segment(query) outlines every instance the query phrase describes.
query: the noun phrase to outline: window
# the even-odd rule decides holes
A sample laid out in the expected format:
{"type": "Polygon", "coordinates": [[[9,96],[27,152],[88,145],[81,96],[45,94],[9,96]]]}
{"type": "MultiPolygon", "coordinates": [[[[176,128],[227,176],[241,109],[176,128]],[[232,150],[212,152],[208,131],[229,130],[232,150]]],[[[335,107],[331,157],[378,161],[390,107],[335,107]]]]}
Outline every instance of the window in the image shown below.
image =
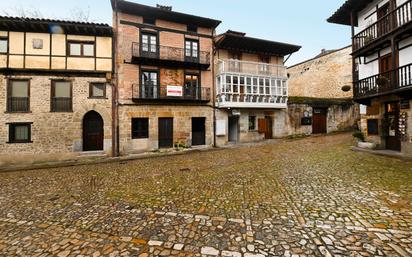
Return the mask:
{"type": "Polygon", "coordinates": [[[187,60],[192,61],[197,60],[199,56],[199,43],[198,41],[190,40],[186,40],[185,43],[185,56],[187,60]]]}
{"type": "Polygon", "coordinates": [[[0,53],[7,53],[8,51],[8,39],[6,38],[0,38],[0,53]]]}
{"type": "Polygon", "coordinates": [[[256,116],[249,116],[249,131],[253,131],[256,130],[256,116]]]}
{"type": "Polygon", "coordinates": [[[11,123],[13,124],[9,124],[9,143],[31,143],[31,123],[11,123]]]}
{"type": "Polygon", "coordinates": [[[198,30],[198,26],[196,25],[187,25],[187,31],[190,32],[197,32],[198,30]]]}
{"type": "Polygon", "coordinates": [[[158,47],[157,36],[158,35],[149,33],[144,33],[143,35],[142,33],[141,44],[141,51],[143,56],[150,56],[154,57],[157,56],[158,51],[158,47]]]}
{"type": "Polygon", "coordinates": [[[368,119],[367,122],[367,127],[368,135],[377,135],[379,134],[378,127],[378,120],[376,119],[368,119]]]}
{"type": "Polygon", "coordinates": [[[70,81],[52,81],[51,94],[51,112],[71,112],[72,110],[72,86],[70,81]]]}
{"type": "Polygon", "coordinates": [[[8,88],[7,109],[8,112],[29,112],[30,95],[29,82],[28,80],[9,80],[8,88]]]}
{"type": "Polygon", "coordinates": [[[89,97],[92,98],[106,98],[106,84],[104,83],[90,83],[89,93],[89,97]]]}
{"type": "Polygon", "coordinates": [[[147,118],[132,118],[132,139],[142,139],[149,138],[149,119],[147,118]]]}
{"type": "Polygon", "coordinates": [[[69,42],[68,44],[69,56],[75,56],[92,57],[95,55],[94,50],[95,47],[94,42],[69,42]]]}
{"type": "Polygon", "coordinates": [[[184,95],[186,97],[190,97],[197,100],[200,99],[200,90],[199,75],[187,74],[185,76],[184,95]]]}
{"type": "Polygon", "coordinates": [[[153,25],[155,25],[156,19],[151,17],[143,17],[143,23],[153,25]]]}

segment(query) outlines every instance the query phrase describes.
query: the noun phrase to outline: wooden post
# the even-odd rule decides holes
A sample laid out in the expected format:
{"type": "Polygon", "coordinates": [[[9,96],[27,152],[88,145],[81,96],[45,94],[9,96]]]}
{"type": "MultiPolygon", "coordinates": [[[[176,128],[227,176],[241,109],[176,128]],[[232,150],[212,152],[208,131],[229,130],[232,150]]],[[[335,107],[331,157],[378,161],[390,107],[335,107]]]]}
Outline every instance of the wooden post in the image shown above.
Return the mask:
{"type": "MultiPolygon", "coordinates": [[[[354,54],[352,57],[352,88],[353,94],[355,97],[356,92],[355,88],[356,84],[355,85],[356,75],[356,57],[354,54]]],[[[356,25],[355,19],[356,17],[353,11],[351,13],[351,25],[352,43],[352,52],[356,51],[355,50],[355,38],[354,40],[355,32],[355,23],[356,25]]]]}

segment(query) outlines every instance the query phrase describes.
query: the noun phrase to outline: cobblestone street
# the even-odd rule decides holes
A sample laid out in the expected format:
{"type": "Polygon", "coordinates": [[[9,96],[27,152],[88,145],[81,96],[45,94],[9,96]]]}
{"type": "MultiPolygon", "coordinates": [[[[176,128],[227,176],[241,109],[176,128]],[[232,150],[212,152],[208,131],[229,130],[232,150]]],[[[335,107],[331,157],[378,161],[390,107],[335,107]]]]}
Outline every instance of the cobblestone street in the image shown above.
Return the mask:
{"type": "Polygon", "coordinates": [[[278,256],[412,256],[412,163],[399,160],[351,151],[352,138],[349,133],[293,140],[280,140],[265,144],[141,160],[43,170],[0,173],[0,256],[231,256],[235,257],[278,256]]]}

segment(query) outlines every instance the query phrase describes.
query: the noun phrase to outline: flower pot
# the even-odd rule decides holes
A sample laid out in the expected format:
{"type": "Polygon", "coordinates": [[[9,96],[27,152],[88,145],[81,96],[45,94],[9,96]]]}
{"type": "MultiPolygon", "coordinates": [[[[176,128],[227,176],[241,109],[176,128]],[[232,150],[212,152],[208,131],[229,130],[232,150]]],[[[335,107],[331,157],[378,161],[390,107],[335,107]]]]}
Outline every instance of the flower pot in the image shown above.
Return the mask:
{"type": "Polygon", "coordinates": [[[358,146],[359,148],[368,149],[374,149],[376,146],[376,144],[371,142],[358,142],[358,146]]]}

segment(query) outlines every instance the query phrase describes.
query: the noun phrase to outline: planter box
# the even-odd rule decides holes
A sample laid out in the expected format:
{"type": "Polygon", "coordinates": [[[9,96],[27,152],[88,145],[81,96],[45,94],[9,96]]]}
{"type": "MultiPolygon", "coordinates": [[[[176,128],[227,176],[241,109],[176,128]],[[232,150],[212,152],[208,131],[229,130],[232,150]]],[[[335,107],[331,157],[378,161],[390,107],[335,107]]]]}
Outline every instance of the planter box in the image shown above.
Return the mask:
{"type": "Polygon", "coordinates": [[[375,143],[369,142],[358,142],[358,146],[359,148],[368,149],[375,149],[376,145],[375,143]]]}

